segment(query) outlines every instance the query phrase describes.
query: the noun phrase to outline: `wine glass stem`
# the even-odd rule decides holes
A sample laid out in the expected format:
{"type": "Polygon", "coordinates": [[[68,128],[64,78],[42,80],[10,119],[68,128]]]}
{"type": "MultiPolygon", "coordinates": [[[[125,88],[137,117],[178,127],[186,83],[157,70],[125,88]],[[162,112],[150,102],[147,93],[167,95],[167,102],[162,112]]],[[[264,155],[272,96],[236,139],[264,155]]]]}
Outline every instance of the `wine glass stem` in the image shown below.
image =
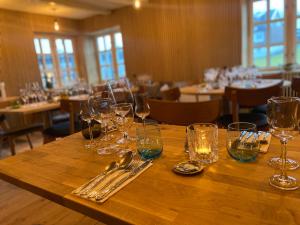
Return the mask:
{"type": "Polygon", "coordinates": [[[93,135],[91,127],[91,121],[89,121],[88,124],[90,139],[90,145],[94,144],[93,143],[93,135]]]}
{"type": "Polygon", "coordinates": [[[281,175],[286,178],[287,177],[286,166],[287,155],[287,151],[286,147],[287,143],[286,141],[281,140],[281,147],[282,151],[281,158],[282,163],[281,170],[281,175]]]}

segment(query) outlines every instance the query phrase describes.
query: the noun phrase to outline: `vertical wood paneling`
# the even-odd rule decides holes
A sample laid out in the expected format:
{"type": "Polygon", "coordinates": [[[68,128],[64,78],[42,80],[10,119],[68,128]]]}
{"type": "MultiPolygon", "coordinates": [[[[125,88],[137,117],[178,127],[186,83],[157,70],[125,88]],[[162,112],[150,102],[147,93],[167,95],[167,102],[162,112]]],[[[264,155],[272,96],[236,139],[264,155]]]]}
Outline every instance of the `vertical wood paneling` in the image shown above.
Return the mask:
{"type": "Polygon", "coordinates": [[[123,35],[125,56],[127,71],[128,75],[142,73],[148,73],[153,75],[154,79],[167,81],[174,80],[201,80],[204,69],[209,67],[218,66],[233,66],[241,63],[241,23],[240,0],[152,0],[149,4],[145,6],[140,10],[135,10],[131,7],[127,7],[113,12],[111,15],[94,17],[81,21],[81,27],[84,32],[92,32],[118,25],[120,25],[123,35]]]}

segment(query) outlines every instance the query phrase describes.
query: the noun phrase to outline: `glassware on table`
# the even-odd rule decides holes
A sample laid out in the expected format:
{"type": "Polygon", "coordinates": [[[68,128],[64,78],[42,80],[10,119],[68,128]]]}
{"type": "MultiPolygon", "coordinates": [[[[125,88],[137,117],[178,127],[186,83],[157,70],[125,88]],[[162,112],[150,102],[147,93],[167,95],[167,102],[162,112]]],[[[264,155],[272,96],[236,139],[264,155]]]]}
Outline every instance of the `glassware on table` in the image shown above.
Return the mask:
{"type": "Polygon", "coordinates": [[[113,96],[116,103],[132,103],[130,104],[134,105],[134,99],[130,86],[130,84],[127,78],[122,78],[118,80],[112,80],[108,82],[110,90],[111,91],[113,96]]]}
{"type": "Polygon", "coordinates": [[[200,163],[202,165],[208,165],[218,160],[218,129],[217,125],[210,123],[198,123],[190,125],[187,128],[187,134],[189,153],[190,160],[193,161],[200,163]]]}
{"type": "MultiPolygon", "coordinates": [[[[104,129],[104,135],[102,139],[101,137],[101,142],[104,142],[104,144],[108,144],[106,143],[111,140],[111,137],[107,135],[108,131],[108,127],[113,117],[112,103],[112,99],[110,98],[102,97],[102,93],[101,95],[97,94],[98,95],[91,96],[89,99],[89,105],[93,119],[100,123],[101,123],[101,125],[104,129]]],[[[113,148],[109,147],[105,146],[107,147],[101,147],[101,148],[97,150],[99,154],[109,154],[113,153],[113,148]]]]}
{"type": "Polygon", "coordinates": [[[119,144],[124,144],[124,145],[128,144],[129,141],[128,136],[128,131],[133,124],[134,118],[134,114],[132,104],[128,103],[120,103],[115,105],[114,104],[113,108],[116,115],[115,120],[118,125],[119,129],[122,133],[122,135],[123,137],[116,142],[119,144]]]}
{"type": "Polygon", "coordinates": [[[150,107],[148,103],[147,96],[145,93],[139,93],[135,95],[135,113],[138,117],[142,119],[143,123],[143,126],[145,126],[145,121],[146,117],[150,115],[150,107]]]}
{"type": "Polygon", "coordinates": [[[90,139],[89,143],[84,146],[88,149],[93,149],[91,148],[95,147],[94,142],[92,128],[91,124],[93,119],[89,106],[90,105],[86,102],[82,102],[80,105],[80,116],[81,120],[86,122],[88,125],[89,135],[89,139],[90,139]]]}
{"type": "Polygon", "coordinates": [[[145,160],[158,158],[161,154],[163,150],[163,144],[161,136],[160,129],[158,125],[159,124],[145,124],[142,126],[138,126],[136,129],[136,133],[137,137],[136,140],[137,150],[141,157],[141,158],[145,160]]]}
{"type": "MultiPolygon", "coordinates": [[[[269,159],[268,164],[272,167],[278,169],[280,169],[282,165],[282,161],[283,155],[282,157],[283,151],[281,148],[281,156],[277,157],[271,157],[273,158],[269,159]]],[[[274,110],[271,103],[272,103],[273,100],[269,98],[268,103],[270,102],[270,104],[267,105],[267,116],[268,124],[271,126],[274,115],[275,115],[273,111],[274,110]]],[[[296,161],[292,159],[288,158],[286,158],[285,166],[286,170],[294,170],[298,168],[299,168],[299,163],[296,161]]]]}
{"type": "Polygon", "coordinates": [[[256,125],[251,123],[243,122],[236,122],[228,125],[227,134],[227,150],[230,156],[235,159],[242,162],[250,162],[256,160],[256,158],[259,152],[260,148],[259,135],[258,136],[256,125]]]}
{"type": "Polygon", "coordinates": [[[270,131],[272,135],[280,140],[281,144],[281,152],[282,150],[281,159],[281,173],[273,175],[269,180],[271,186],[278,188],[282,190],[294,190],[300,188],[296,178],[287,175],[286,165],[287,165],[287,146],[288,141],[292,139],[299,134],[299,120],[298,115],[299,99],[291,97],[274,97],[268,100],[268,122],[270,126],[270,131]]]}

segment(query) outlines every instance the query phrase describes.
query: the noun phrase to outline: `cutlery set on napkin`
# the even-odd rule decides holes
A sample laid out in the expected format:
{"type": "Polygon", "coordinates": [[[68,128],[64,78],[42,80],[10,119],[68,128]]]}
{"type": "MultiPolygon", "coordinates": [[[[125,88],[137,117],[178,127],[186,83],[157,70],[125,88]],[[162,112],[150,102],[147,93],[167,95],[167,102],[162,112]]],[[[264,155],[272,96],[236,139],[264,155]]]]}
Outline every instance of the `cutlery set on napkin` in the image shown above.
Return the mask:
{"type": "Polygon", "coordinates": [[[132,181],[152,165],[152,160],[143,161],[135,158],[132,152],[127,152],[122,158],[119,163],[115,162],[110,163],[103,172],[98,175],[89,181],[73,191],[72,193],[82,198],[88,199],[95,202],[102,203],[106,201],[110,197],[132,181]]]}

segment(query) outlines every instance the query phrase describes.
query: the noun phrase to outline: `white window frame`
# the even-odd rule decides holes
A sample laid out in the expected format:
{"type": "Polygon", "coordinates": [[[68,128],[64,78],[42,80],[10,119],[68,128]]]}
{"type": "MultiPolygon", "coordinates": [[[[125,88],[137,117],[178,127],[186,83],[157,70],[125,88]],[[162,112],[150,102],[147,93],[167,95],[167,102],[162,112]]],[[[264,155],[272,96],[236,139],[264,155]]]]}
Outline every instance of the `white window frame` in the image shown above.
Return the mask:
{"type": "MultiPolygon", "coordinates": [[[[98,33],[95,37],[96,55],[98,69],[100,80],[101,81],[105,79],[102,79],[101,68],[102,66],[100,62],[99,53],[100,53],[97,41],[98,38],[103,36],[109,35],[111,40],[111,50],[110,50],[112,54],[112,65],[114,74],[113,75],[113,79],[117,79],[126,77],[127,76],[126,69],[125,57],[124,46],[123,35],[119,27],[116,27],[112,28],[106,29],[98,33]],[[115,37],[113,36],[117,33],[121,33],[122,37],[123,45],[122,50],[123,48],[123,53],[124,61],[122,64],[118,64],[117,62],[117,58],[116,51],[117,50],[115,42],[115,37]],[[118,69],[118,65],[124,65],[125,67],[125,76],[121,77],[120,77],[118,69]]],[[[108,65],[103,65],[106,66],[108,65]]]]}
{"type": "MultiPolygon", "coordinates": [[[[33,39],[39,39],[39,41],[44,38],[49,40],[54,69],[48,72],[53,72],[55,77],[56,85],[54,88],[60,88],[69,86],[67,85],[63,85],[62,78],[62,73],[63,71],[67,71],[69,77],[71,73],[71,71],[75,71],[77,75],[78,79],[80,77],[79,72],[77,57],[76,42],[75,37],[71,36],[60,35],[44,34],[35,34],[33,39]],[[69,65],[68,54],[65,49],[65,45],[63,42],[64,50],[64,54],[66,58],[66,62],[67,68],[63,69],[60,68],[59,58],[56,46],[56,39],[63,39],[61,40],[70,39],[72,42],[73,51],[75,67],[73,68],[72,69],[69,65]]],[[[46,71],[45,68],[46,63],[44,57],[43,58],[43,71],[40,70],[40,68],[39,68],[40,74],[41,74],[46,71]]],[[[39,55],[36,52],[37,56],[39,55]]],[[[41,47],[41,51],[42,53],[42,49],[41,47]]]]}

